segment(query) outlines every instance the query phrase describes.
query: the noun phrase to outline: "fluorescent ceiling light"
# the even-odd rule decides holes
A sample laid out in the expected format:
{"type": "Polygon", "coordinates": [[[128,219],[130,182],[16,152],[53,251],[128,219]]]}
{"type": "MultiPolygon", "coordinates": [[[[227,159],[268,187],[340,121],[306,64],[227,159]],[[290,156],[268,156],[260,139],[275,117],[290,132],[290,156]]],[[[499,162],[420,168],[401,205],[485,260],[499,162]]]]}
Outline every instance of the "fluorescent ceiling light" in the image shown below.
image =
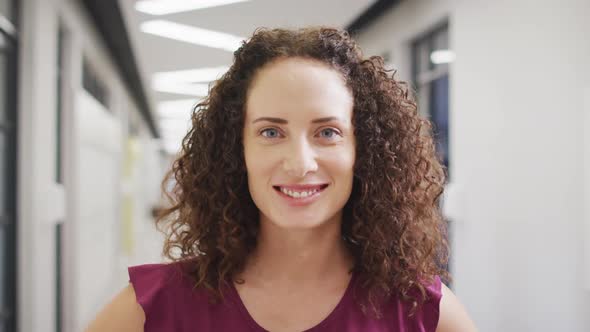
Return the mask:
{"type": "Polygon", "coordinates": [[[209,82],[214,81],[220,78],[223,74],[229,70],[229,66],[218,66],[220,67],[199,68],[197,69],[183,70],[164,72],[159,72],[154,74],[154,80],[160,81],[173,82],[200,83],[209,82]]]}
{"type": "Polygon", "coordinates": [[[150,21],[147,21],[141,24],[140,28],[143,32],[163,37],[207,47],[216,48],[232,52],[238,49],[245,38],[240,37],[229,34],[176,23],[170,21],[160,20],[154,20],[150,21]]]}
{"type": "Polygon", "coordinates": [[[187,131],[173,135],[168,134],[166,135],[162,135],[161,142],[165,149],[169,152],[175,152],[179,150],[180,150],[181,145],[184,138],[188,132],[188,129],[187,131]]]}
{"type": "Polygon", "coordinates": [[[208,83],[216,80],[222,76],[230,67],[222,66],[220,67],[203,68],[197,69],[185,70],[154,73],[152,81],[152,88],[157,91],[171,93],[189,95],[201,97],[206,96],[209,91],[209,85],[208,83]]]}
{"type": "Polygon", "coordinates": [[[174,100],[158,103],[157,110],[159,117],[159,124],[165,137],[172,135],[172,136],[176,136],[180,133],[184,135],[188,130],[191,123],[191,116],[193,108],[200,100],[192,99],[183,99],[179,100],[174,100]]]}
{"type": "Polygon", "coordinates": [[[137,1],[135,5],[136,10],[145,13],[153,15],[162,15],[195,10],[219,6],[248,1],[249,0],[143,0],[141,1],[137,1]]]}
{"type": "Polygon", "coordinates": [[[164,134],[163,136],[165,137],[181,135],[185,135],[188,131],[190,126],[189,125],[189,121],[171,120],[161,121],[159,126],[161,130],[164,134]]]}
{"type": "Polygon", "coordinates": [[[178,140],[184,137],[189,132],[190,128],[190,123],[187,121],[171,121],[167,122],[159,122],[159,128],[162,135],[163,139],[170,140],[178,140]]]}
{"type": "Polygon", "coordinates": [[[192,96],[201,97],[207,96],[209,87],[208,88],[208,84],[197,84],[169,82],[162,82],[153,80],[152,84],[152,88],[157,91],[162,92],[175,94],[179,94],[192,96]]]}
{"type": "Polygon", "coordinates": [[[182,140],[163,140],[162,146],[167,153],[173,155],[179,152],[181,148],[182,140]]]}
{"type": "Polygon", "coordinates": [[[187,133],[187,132],[183,133],[183,134],[176,137],[165,137],[162,139],[163,145],[165,150],[170,153],[174,153],[180,150],[182,143],[183,140],[187,133]]]}
{"type": "Polygon", "coordinates": [[[202,99],[181,99],[177,100],[166,101],[159,103],[157,107],[157,112],[161,120],[162,119],[188,119],[191,115],[194,108],[202,99]]]}
{"type": "Polygon", "coordinates": [[[455,59],[455,54],[453,51],[449,50],[436,50],[431,53],[430,58],[433,64],[441,64],[450,63],[454,61],[455,59]]]}
{"type": "Polygon", "coordinates": [[[203,100],[199,98],[188,98],[186,99],[170,100],[161,102],[157,105],[158,123],[162,138],[162,146],[167,152],[172,154],[177,152],[180,150],[183,139],[191,128],[191,117],[194,106],[203,100]]]}
{"type": "Polygon", "coordinates": [[[161,102],[157,105],[158,113],[161,115],[168,113],[174,112],[178,110],[188,111],[190,112],[196,104],[197,104],[203,99],[197,98],[189,98],[187,99],[169,100],[161,102]]]}

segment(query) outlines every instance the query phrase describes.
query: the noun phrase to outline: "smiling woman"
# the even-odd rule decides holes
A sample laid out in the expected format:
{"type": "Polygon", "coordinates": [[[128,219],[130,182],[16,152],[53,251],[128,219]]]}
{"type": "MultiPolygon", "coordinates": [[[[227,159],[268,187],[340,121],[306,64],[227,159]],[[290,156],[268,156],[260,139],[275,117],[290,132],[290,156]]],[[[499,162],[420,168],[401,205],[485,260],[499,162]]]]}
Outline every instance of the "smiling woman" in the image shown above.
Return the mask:
{"type": "Polygon", "coordinates": [[[311,28],[298,30],[260,29],[235,52],[234,63],[192,113],[192,127],[184,139],[182,151],[169,174],[177,184],[168,194],[172,205],[158,220],[168,236],[163,250],[174,263],[136,266],[129,269],[131,283],[99,316],[89,330],[203,331],[471,331],[475,329],[456,297],[440,282],[447,274],[440,267],[447,261],[447,247],[438,203],[444,181],[444,170],[436,157],[429,123],[420,118],[404,84],[390,76],[379,57],[366,58],[346,32],[328,28],[311,28]]]}
{"type": "MultiPolygon", "coordinates": [[[[316,227],[329,221],[342,219],[342,210],[351,193],[355,156],[355,141],[352,122],[353,98],[350,90],[341,74],[320,62],[302,58],[278,59],[262,68],[254,77],[247,97],[243,138],[245,162],[248,175],[249,192],[260,213],[260,235],[266,234],[266,223],[275,223],[286,228],[292,227],[301,228],[316,227]]],[[[339,222],[334,221],[334,227],[339,228],[339,222]]],[[[339,230],[332,233],[337,236],[339,230]]]]}

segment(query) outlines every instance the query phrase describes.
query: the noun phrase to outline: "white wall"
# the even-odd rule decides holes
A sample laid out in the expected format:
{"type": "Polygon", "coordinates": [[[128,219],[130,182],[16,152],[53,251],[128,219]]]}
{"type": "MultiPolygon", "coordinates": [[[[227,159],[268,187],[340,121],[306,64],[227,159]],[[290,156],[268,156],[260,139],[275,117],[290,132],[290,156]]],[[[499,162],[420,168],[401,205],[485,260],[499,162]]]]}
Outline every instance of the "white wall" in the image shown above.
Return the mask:
{"type": "Polygon", "coordinates": [[[54,302],[55,296],[54,263],[55,259],[54,226],[57,206],[60,202],[53,202],[51,193],[54,188],[55,161],[54,156],[55,137],[53,124],[55,117],[55,109],[44,105],[55,105],[55,74],[56,66],[48,65],[57,63],[55,48],[57,33],[50,34],[43,31],[57,31],[57,25],[55,11],[50,1],[22,1],[21,6],[21,20],[19,77],[20,81],[19,90],[18,191],[18,225],[17,229],[18,261],[18,324],[21,331],[40,331],[44,328],[55,326],[54,302]]]}
{"type": "Polygon", "coordinates": [[[590,292],[590,86],[585,88],[585,104],[584,113],[585,117],[584,122],[584,173],[584,202],[585,210],[584,214],[585,226],[584,236],[585,242],[584,254],[585,272],[584,276],[586,292],[590,292]]]}
{"type": "Polygon", "coordinates": [[[80,331],[110,297],[104,290],[114,291],[112,285],[121,278],[116,272],[117,258],[120,252],[119,240],[120,226],[120,193],[119,188],[121,167],[120,158],[122,151],[121,140],[122,132],[120,124],[115,117],[90,95],[83,90],[78,92],[75,111],[79,113],[77,137],[79,141],[77,155],[77,165],[79,170],[74,181],[78,194],[69,201],[77,206],[78,214],[70,220],[77,225],[72,238],[78,257],[69,257],[74,267],[74,281],[73,289],[75,308],[75,330],[80,331]]]}
{"type": "Polygon", "coordinates": [[[583,150],[583,91],[590,86],[590,45],[588,41],[590,2],[583,0],[553,1],[406,0],[357,37],[367,54],[379,54],[388,49],[393,50],[393,59],[405,80],[410,76],[409,45],[411,39],[448,17],[450,24],[450,43],[458,58],[450,69],[450,123],[452,194],[454,212],[452,265],[455,290],[482,331],[590,331],[590,292],[583,288],[584,255],[583,150]]]}
{"type": "MultiPolygon", "coordinates": [[[[64,331],[80,331],[106,301],[127,283],[126,266],[131,262],[152,262],[157,259],[161,244],[149,215],[150,208],[157,201],[160,176],[140,177],[144,187],[131,196],[138,203],[131,227],[142,231],[146,239],[141,241],[143,247],[129,252],[123,250],[121,169],[123,164],[128,119],[137,109],[89,17],[78,0],[23,0],[21,6],[21,20],[19,78],[19,103],[18,254],[18,318],[20,331],[53,331],[55,326],[55,225],[58,220],[64,220],[64,267],[63,271],[64,303],[64,331]],[[55,183],[57,36],[59,21],[67,31],[64,98],[63,103],[64,166],[65,186],[55,183]],[[109,90],[112,101],[108,112],[83,90],[81,80],[83,55],[87,58],[109,90]]],[[[141,145],[146,147],[136,167],[151,170],[151,174],[161,173],[161,163],[156,141],[149,135],[145,123],[140,123],[141,145]]]]}

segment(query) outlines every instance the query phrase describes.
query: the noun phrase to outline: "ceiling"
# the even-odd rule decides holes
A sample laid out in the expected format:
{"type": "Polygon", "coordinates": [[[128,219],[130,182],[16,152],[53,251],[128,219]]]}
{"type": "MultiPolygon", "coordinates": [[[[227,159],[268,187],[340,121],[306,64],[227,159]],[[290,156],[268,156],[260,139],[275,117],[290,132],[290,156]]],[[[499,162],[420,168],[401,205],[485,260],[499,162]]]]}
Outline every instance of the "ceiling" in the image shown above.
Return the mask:
{"type": "MultiPolygon", "coordinates": [[[[187,131],[191,107],[200,99],[198,85],[188,86],[188,91],[181,93],[162,92],[154,90],[154,73],[216,67],[226,67],[231,64],[233,52],[228,50],[202,46],[142,32],[141,24],[154,20],[163,20],[185,25],[229,34],[242,38],[249,38],[257,27],[283,27],[294,28],[313,25],[324,25],[345,28],[377,1],[373,0],[300,0],[296,1],[278,0],[253,0],[196,10],[160,15],[151,15],[135,10],[135,0],[120,0],[121,9],[125,18],[133,49],[149,100],[154,106],[156,122],[160,129],[164,147],[170,154],[179,151],[181,139],[187,131]]],[[[174,86],[171,90],[179,92],[182,88],[174,86]]],[[[206,86],[207,80],[199,83],[206,86]]],[[[155,0],[161,2],[174,0],[155,0]]]]}

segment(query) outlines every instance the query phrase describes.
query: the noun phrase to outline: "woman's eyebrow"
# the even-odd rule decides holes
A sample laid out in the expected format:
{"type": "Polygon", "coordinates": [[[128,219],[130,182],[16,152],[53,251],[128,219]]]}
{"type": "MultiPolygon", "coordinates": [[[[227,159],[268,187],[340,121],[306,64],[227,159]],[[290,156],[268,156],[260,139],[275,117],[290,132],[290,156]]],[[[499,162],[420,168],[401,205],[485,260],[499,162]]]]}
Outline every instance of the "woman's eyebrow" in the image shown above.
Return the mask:
{"type": "MultiPolygon", "coordinates": [[[[261,117],[256,119],[251,123],[255,123],[259,122],[264,121],[281,124],[288,124],[288,120],[280,118],[270,117],[261,117]]],[[[325,117],[312,120],[311,123],[323,123],[333,121],[342,121],[337,117],[331,116],[333,117],[325,117]]]]}
{"type": "Polygon", "coordinates": [[[261,117],[251,122],[254,123],[262,121],[266,121],[281,124],[286,124],[289,122],[286,120],[281,118],[267,117],[261,117]]]}
{"type": "Polygon", "coordinates": [[[325,118],[320,118],[312,120],[311,122],[314,123],[321,123],[333,121],[339,121],[341,120],[337,117],[323,117],[325,118]]]}

